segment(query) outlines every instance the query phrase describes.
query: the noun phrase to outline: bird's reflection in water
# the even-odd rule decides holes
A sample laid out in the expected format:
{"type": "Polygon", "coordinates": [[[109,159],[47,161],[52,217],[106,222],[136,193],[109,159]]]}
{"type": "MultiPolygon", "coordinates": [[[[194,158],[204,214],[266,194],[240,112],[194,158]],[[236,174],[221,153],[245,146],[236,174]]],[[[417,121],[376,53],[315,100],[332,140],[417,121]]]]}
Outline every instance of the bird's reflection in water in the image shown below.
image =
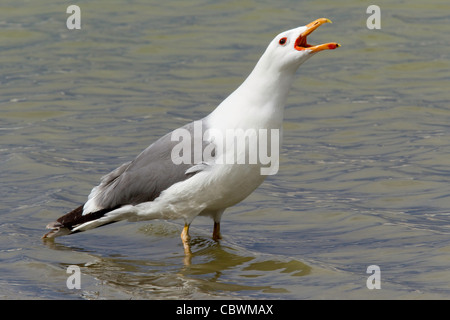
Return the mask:
{"type": "MultiPolygon", "coordinates": [[[[130,255],[120,254],[113,254],[106,256],[77,247],[67,246],[53,242],[45,242],[48,247],[57,251],[69,251],[73,252],[70,263],[60,262],[61,268],[66,268],[70,264],[78,264],[82,274],[97,279],[99,286],[113,287],[124,295],[137,299],[173,299],[184,298],[195,299],[225,297],[233,296],[243,292],[247,294],[262,292],[270,292],[289,293],[283,286],[264,285],[264,283],[274,283],[265,280],[280,276],[280,281],[292,281],[292,277],[307,276],[311,271],[311,267],[295,259],[286,260],[285,258],[254,253],[226,241],[217,242],[207,237],[201,236],[193,236],[191,240],[192,254],[186,255],[181,251],[151,256],[146,259],[134,258],[130,255]],[[75,263],[73,257],[77,254],[83,254],[83,262],[75,263]],[[89,262],[85,263],[87,254],[89,262]]],[[[174,242],[178,235],[173,234],[174,242]]],[[[98,294],[94,298],[101,298],[98,294]]]]}

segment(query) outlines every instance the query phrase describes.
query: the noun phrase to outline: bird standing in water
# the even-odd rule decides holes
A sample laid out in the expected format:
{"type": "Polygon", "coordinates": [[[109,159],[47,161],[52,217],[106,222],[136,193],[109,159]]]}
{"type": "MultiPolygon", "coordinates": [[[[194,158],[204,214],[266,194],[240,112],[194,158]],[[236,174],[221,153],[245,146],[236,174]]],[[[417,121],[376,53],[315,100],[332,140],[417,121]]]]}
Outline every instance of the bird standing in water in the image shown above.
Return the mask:
{"type": "MultiPolygon", "coordinates": [[[[307,44],[307,36],[321,25],[331,21],[323,17],[306,25],[280,33],[271,42],[246,80],[208,115],[202,119],[188,124],[162,137],[147,148],[133,160],[122,165],[102,178],[99,185],[93,188],[85,203],[46,226],[51,230],[42,238],[51,238],[83,231],[122,220],[136,221],[156,219],[184,219],[184,226],[181,237],[186,255],[191,252],[189,244],[189,226],[196,216],[209,216],[214,220],[213,239],[220,239],[220,220],[225,209],[242,201],[256,189],[267,176],[262,174],[265,164],[259,159],[253,163],[231,163],[222,161],[236,152],[241,155],[248,155],[252,147],[249,139],[240,150],[236,151],[234,143],[219,141],[230,131],[261,132],[261,130],[281,132],[286,99],[298,67],[317,52],[339,48],[339,44],[334,42],[318,45],[307,44]],[[174,161],[174,150],[179,144],[173,134],[182,132],[190,134],[195,147],[191,148],[192,155],[189,159],[198,161],[174,161]],[[203,134],[198,135],[194,132],[199,126],[203,134]],[[203,156],[207,149],[209,157],[203,156]]],[[[279,143],[276,137],[268,143],[279,143]]]]}

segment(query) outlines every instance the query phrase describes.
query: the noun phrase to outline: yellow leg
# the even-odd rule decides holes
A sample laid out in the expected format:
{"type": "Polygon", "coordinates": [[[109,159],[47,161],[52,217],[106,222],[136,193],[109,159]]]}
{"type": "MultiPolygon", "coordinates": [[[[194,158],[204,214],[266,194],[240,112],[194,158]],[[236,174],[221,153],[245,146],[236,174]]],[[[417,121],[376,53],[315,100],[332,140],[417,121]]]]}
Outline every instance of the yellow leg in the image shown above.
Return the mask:
{"type": "Polygon", "coordinates": [[[190,242],[189,229],[189,224],[185,224],[183,230],[181,234],[181,238],[184,248],[185,254],[191,254],[190,242]]]}
{"type": "Polygon", "coordinates": [[[220,232],[220,222],[214,222],[213,233],[213,237],[212,235],[213,240],[217,241],[221,239],[222,239],[220,232]]]}

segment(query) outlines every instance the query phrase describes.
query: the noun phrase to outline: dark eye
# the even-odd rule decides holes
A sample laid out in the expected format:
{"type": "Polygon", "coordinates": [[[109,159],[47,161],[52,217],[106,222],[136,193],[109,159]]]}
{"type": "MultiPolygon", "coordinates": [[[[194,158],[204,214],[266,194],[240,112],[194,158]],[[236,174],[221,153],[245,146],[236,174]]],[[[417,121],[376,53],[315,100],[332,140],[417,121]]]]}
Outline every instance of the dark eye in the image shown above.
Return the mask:
{"type": "Polygon", "coordinates": [[[284,45],[286,43],[287,39],[288,38],[284,37],[280,39],[279,42],[280,45],[284,45]]]}

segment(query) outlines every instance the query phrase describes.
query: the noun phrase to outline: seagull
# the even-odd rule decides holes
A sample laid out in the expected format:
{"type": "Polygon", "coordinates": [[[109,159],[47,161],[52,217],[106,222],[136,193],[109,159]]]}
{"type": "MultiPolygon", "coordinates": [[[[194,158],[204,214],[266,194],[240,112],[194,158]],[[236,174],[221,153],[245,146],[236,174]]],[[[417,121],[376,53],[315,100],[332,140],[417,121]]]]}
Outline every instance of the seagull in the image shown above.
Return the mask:
{"type": "MultiPolygon", "coordinates": [[[[226,209],[242,201],[248,196],[272,173],[263,173],[263,169],[267,169],[267,162],[257,155],[250,160],[250,152],[268,143],[265,148],[275,154],[280,140],[286,98],[294,80],[295,74],[300,65],[319,51],[337,49],[340,45],[334,42],[317,45],[307,44],[307,36],[324,23],[331,23],[330,19],[320,18],[304,26],[298,27],[281,33],[272,40],[245,81],[208,115],[200,120],[192,122],[165,135],[146,148],[133,160],[125,163],[101,178],[100,184],[93,188],[84,204],[47,225],[47,229],[52,229],[42,237],[48,239],[88,230],[122,220],[135,221],[158,219],[184,219],[184,227],[181,233],[181,239],[186,255],[191,253],[190,245],[189,226],[197,216],[210,216],[214,221],[212,238],[216,241],[221,240],[220,225],[222,215],[226,209]],[[238,148],[233,142],[235,137],[225,140],[230,132],[243,132],[245,136],[238,148]],[[268,133],[278,133],[269,136],[268,133]]],[[[275,168],[278,159],[273,160],[275,168]]]]}

